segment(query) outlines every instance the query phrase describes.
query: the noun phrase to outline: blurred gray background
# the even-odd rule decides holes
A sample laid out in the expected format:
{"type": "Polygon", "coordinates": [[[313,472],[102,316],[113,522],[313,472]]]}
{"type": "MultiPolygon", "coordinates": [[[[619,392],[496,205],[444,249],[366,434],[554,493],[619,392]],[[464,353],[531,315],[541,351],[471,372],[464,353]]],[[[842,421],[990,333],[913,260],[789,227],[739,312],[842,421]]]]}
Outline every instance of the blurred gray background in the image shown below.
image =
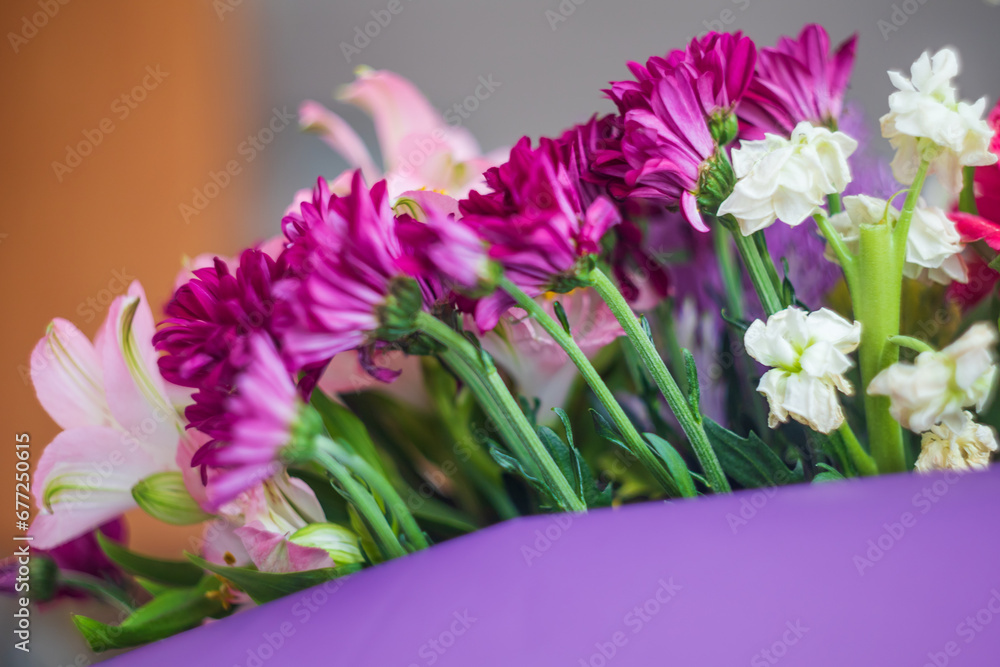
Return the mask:
{"type": "MultiPolygon", "coordinates": [[[[625,62],[662,54],[711,29],[743,30],[761,46],[772,45],[780,35],[796,35],[804,24],[817,21],[826,27],[835,45],[857,31],[860,44],[849,98],[862,102],[874,127],[892,89],[885,70],[907,69],[922,51],[952,44],[962,55],[961,95],[970,100],[986,95],[991,106],[1000,92],[1000,63],[997,36],[1000,25],[1000,8],[979,0],[727,0],[653,2],[648,0],[398,0],[402,9],[348,62],[341,43],[355,47],[356,33],[391,3],[387,0],[326,3],[315,0],[267,0],[260,8],[262,82],[260,112],[262,127],[273,106],[294,108],[306,97],[321,101],[352,123],[376,153],[372,125],[363,112],[331,99],[334,89],[353,80],[353,69],[360,64],[397,71],[413,81],[438,109],[445,110],[476,90],[478,77],[491,75],[501,86],[464,122],[486,150],[510,145],[522,135],[536,136],[554,133],[597,112],[613,109],[600,91],[610,80],[628,77],[625,62]]],[[[262,157],[263,207],[252,231],[257,235],[274,233],[280,215],[296,189],[309,186],[318,175],[335,176],[346,165],[314,135],[286,133],[262,157]]]]}

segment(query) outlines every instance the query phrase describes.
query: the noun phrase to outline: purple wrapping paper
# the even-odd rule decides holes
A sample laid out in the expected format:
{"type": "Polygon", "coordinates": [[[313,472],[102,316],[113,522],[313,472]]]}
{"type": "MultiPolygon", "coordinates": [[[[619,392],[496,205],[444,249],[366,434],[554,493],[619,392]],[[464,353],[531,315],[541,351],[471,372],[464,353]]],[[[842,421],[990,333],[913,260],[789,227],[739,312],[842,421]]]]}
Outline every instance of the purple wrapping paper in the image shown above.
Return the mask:
{"type": "Polygon", "coordinates": [[[510,522],[326,585],[311,589],[134,651],[107,663],[116,667],[261,667],[265,665],[426,666],[613,667],[661,665],[840,666],[1000,666],[1000,468],[987,473],[925,476],[909,475],[753,492],[672,503],[652,503],[576,516],[543,516],[510,522]]]}

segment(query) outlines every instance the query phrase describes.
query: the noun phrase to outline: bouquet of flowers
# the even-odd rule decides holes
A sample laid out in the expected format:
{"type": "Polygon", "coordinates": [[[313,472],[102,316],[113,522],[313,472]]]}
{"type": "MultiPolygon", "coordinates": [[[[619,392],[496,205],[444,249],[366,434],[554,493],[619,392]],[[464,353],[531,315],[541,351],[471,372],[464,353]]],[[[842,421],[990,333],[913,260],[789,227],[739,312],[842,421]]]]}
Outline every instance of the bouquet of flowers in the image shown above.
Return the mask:
{"type": "Polygon", "coordinates": [[[581,512],[628,503],[908,471],[984,469],[996,449],[1000,410],[990,399],[997,374],[1000,249],[1000,107],[984,119],[986,101],[962,101],[954,84],[960,63],[952,48],[922,55],[907,74],[889,72],[894,90],[879,124],[896,157],[884,164],[869,143],[862,112],[845,101],[857,38],[832,49],[823,27],[809,24],[799,36],[762,49],[745,35],[710,33],[645,64],[629,63],[630,76],[603,91],[618,109],[533,144],[526,136],[505,154],[483,154],[468,131],[443,119],[411,83],[390,72],[362,69],[339,98],[370,112],[379,138],[382,168],[343,119],[314,101],[302,104],[299,119],[348,161],[352,169],[296,194],[275,237],[234,257],[201,256],[187,262],[159,324],[138,282],[114,303],[93,342],[68,321],[55,318],[31,355],[31,374],[39,401],[63,430],[44,451],[34,477],[38,511],[30,529],[46,600],[67,591],[99,596],[123,610],[115,626],[77,615],[74,622],[95,650],[138,645],[505,520],[541,512],[581,512]],[[121,514],[135,507],[170,525],[204,525],[183,556],[168,561],[136,553],[121,542],[121,514]]]}

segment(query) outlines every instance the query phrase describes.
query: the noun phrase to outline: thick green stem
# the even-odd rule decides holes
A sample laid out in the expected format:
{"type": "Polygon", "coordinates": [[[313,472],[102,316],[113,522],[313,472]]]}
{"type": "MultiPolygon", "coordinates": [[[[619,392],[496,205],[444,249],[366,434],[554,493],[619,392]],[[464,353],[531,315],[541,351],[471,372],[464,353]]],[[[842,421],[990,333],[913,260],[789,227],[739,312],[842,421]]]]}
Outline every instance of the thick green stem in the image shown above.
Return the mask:
{"type": "Polygon", "coordinates": [[[653,378],[688,438],[712,488],[717,494],[732,491],[702,425],[701,415],[692,409],[629,305],[612,281],[599,269],[594,269],[590,275],[593,285],[619,322],[653,378]]]}
{"type": "Polygon", "coordinates": [[[651,473],[663,489],[674,496],[679,495],[678,488],[670,474],[632,424],[606,384],[574,339],[564,329],[562,325],[551,316],[538,304],[507,278],[502,278],[499,287],[508,293],[548,334],[567,354],[609,414],[613,422],[622,435],[629,449],[651,473]]]}
{"type": "Polygon", "coordinates": [[[890,402],[888,397],[868,394],[867,388],[872,379],[884,368],[898,360],[898,347],[888,342],[890,338],[899,334],[902,272],[896,260],[891,227],[887,224],[862,225],[860,229],[860,244],[858,280],[859,289],[852,294],[855,316],[862,326],[859,355],[868,434],[871,451],[880,471],[884,473],[901,471],[905,468],[902,429],[889,413],[890,402]]]}
{"type": "Polygon", "coordinates": [[[855,316],[862,326],[859,356],[870,449],[881,473],[905,471],[906,463],[902,429],[889,413],[890,401],[887,396],[873,396],[868,393],[868,385],[879,372],[898,361],[900,348],[889,340],[900,334],[902,282],[908,232],[929,165],[926,159],[920,165],[894,228],[887,219],[873,225],[860,225],[860,246],[857,262],[856,284],[851,286],[855,316]]]}
{"type": "Polygon", "coordinates": [[[484,364],[478,350],[466,339],[442,322],[424,311],[418,317],[418,327],[425,333],[447,348],[448,352],[441,355],[446,362],[451,361],[452,370],[470,387],[484,409],[494,422],[516,457],[534,473],[540,476],[552,492],[557,503],[566,511],[586,512],[586,504],[576,493],[538,437],[531,425],[492,364],[484,364]]]}
{"type": "Polygon", "coordinates": [[[324,437],[320,445],[327,454],[367,483],[383,500],[388,508],[399,522],[410,544],[419,550],[429,546],[425,536],[405,503],[387,479],[359,456],[352,454],[332,441],[324,437]]]}
{"type": "Polygon", "coordinates": [[[388,559],[405,556],[407,552],[392,529],[375,499],[354,477],[350,471],[330,451],[337,446],[324,437],[319,437],[314,459],[337,481],[347,499],[355,508],[369,529],[383,556],[388,559]]]}

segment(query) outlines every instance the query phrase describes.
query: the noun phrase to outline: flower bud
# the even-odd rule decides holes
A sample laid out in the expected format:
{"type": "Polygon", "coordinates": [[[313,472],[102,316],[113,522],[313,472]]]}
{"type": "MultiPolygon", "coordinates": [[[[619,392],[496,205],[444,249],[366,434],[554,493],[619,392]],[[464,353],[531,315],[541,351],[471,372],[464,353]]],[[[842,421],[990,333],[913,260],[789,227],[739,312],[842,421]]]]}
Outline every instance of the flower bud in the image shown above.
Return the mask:
{"type": "Polygon", "coordinates": [[[299,546],[322,549],[326,551],[337,566],[346,564],[363,562],[364,558],[360,549],[359,536],[353,531],[341,525],[330,523],[312,523],[298,530],[288,540],[299,546]]]}
{"type": "Polygon", "coordinates": [[[166,523],[174,525],[190,525],[200,523],[211,518],[190,495],[184,483],[182,473],[177,470],[153,474],[138,482],[132,489],[132,496],[140,507],[148,514],[166,523]]]}

